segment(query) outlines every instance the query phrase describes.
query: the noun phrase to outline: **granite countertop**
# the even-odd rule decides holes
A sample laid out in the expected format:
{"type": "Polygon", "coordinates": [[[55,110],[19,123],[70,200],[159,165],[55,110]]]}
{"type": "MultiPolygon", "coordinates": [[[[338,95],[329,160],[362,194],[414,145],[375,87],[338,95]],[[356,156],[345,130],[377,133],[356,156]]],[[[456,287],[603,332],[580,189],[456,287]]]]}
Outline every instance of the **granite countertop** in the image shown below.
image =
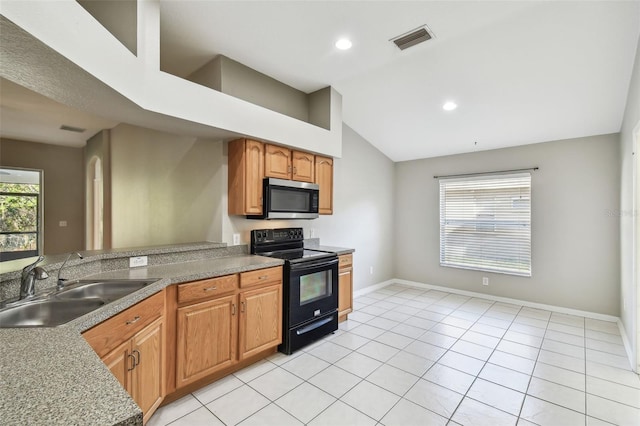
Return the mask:
{"type": "Polygon", "coordinates": [[[304,248],[333,253],[336,253],[338,256],[355,252],[355,249],[351,248],[347,248],[337,247],[332,246],[320,245],[316,240],[310,240],[305,242],[304,248]]]}
{"type": "Polygon", "coordinates": [[[142,425],[142,415],[141,411],[85,340],[80,333],[172,284],[202,279],[282,265],[283,260],[251,255],[231,256],[98,273],[84,278],[139,279],[158,278],[158,281],[138,291],[98,309],[62,326],[54,328],[34,328],[0,329],[0,418],[5,425],[48,424],[101,425],[142,425]]]}

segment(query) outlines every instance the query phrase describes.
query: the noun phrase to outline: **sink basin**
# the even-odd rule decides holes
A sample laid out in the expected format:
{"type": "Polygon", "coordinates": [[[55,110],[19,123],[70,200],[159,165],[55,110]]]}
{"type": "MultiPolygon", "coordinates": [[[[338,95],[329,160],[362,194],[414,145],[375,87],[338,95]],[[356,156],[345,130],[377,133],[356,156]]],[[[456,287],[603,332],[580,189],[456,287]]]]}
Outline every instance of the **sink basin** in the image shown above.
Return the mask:
{"type": "Polygon", "coordinates": [[[99,298],[108,303],[118,299],[138,290],[156,281],[157,280],[114,280],[92,281],[84,281],[82,280],[70,285],[54,296],[59,299],[76,299],[99,298]]]}
{"type": "Polygon", "coordinates": [[[105,304],[105,301],[95,298],[88,299],[64,300],[50,299],[38,300],[11,307],[0,311],[0,327],[52,327],[63,324],[94,310],[105,304]]]}
{"type": "Polygon", "coordinates": [[[138,290],[158,280],[157,279],[139,280],[107,280],[80,280],[69,284],[61,290],[50,293],[31,299],[13,302],[0,310],[0,328],[33,327],[54,327],[66,323],[138,290]]]}

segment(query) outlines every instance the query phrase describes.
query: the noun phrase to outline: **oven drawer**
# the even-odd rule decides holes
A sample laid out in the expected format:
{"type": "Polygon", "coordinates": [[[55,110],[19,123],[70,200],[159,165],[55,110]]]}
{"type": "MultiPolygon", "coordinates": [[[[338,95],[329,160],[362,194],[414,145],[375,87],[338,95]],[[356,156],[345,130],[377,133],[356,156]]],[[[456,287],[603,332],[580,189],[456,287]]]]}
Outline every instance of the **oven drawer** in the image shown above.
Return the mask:
{"type": "Polygon", "coordinates": [[[187,283],[178,285],[178,303],[190,302],[214,297],[234,291],[238,288],[238,274],[225,276],[187,283]]]}
{"type": "Polygon", "coordinates": [[[339,268],[349,267],[352,266],[353,262],[353,255],[351,254],[346,254],[344,255],[340,255],[339,258],[339,268]]]}
{"type": "Polygon", "coordinates": [[[267,284],[281,283],[283,276],[283,270],[282,266],[246,272],[240,274],[240,287],[243,288],[267,284]]]}

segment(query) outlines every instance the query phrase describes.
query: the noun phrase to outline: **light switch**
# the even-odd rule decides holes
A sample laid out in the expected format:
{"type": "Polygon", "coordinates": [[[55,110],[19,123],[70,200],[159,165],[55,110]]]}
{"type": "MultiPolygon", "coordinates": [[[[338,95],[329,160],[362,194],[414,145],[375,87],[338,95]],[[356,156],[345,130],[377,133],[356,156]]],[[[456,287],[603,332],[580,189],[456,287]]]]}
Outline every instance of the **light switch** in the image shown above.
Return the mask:
{"type": "Polygon", "coordinates": [[[67,227],[67,221],[65,220],[61,221],[59,221],[59,227],[67,227]]]}

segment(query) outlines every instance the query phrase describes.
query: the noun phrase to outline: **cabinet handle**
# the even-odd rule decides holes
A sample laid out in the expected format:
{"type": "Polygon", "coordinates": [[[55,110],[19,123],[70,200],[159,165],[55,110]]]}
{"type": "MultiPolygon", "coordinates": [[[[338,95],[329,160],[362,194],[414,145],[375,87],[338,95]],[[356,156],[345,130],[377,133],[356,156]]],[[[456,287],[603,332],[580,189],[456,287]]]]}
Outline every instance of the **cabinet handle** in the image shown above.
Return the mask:
{"type": "Polygon", "coordinates": [[[204,291],[209,291],[216,290],[217,288],[216,286],[212,286],[212,287],[205,288],[204,291]]]}
{"type": "Polygon", "coordinates": [[[127,325],[131,325],[131,324],[135,323],[141,319],[141,317],[139,316],[135,316],[133,320],[130,320],[126,322],[127,325]]]}
{"type": "Polygon", "coordinates": [[[296,175],[297,173],[297,168],[295,167],[293,167],[293,174],[296,175]]]}
{"type": "Polygon", "coordinates": [[[140,364],[141,356],[140,352],[136,349],[131,352],[134,354],[134,367],[140,364]],[[135,354],[137,354],[137,359],[135,358],[135,354]]]}
{"type": "Polygon", "coordinates": [[[291,173],[292,169],[292,166],[290,165],[288,165],[287,170],[288,173],[291,173]]]}
{"type": "Polygon", "coordinates": [[[132,359],[132,363],[130,368],[127,369],[127,371],[131,371],[135,368],[136,364],[136,360],[134,356],[132,354],[128,354],[127,356],[132,359]]]}
{"type": "Polygon", "coordinates": [[[259,280],[263,280],[268,278],[268,275],[263,275],[258,277],[259,280]]]}
{"type": "Polygon", "coordinates": [[[244,314],[245,310],[245,303],[243,300],[241,303],[241,312],[243,312],[244,314]]]}
{"type": "Polygon", "coordinates": [[[236,305],[234,304],[232,304],[232,315],[235,315],[236,313],[236,305]]]}

